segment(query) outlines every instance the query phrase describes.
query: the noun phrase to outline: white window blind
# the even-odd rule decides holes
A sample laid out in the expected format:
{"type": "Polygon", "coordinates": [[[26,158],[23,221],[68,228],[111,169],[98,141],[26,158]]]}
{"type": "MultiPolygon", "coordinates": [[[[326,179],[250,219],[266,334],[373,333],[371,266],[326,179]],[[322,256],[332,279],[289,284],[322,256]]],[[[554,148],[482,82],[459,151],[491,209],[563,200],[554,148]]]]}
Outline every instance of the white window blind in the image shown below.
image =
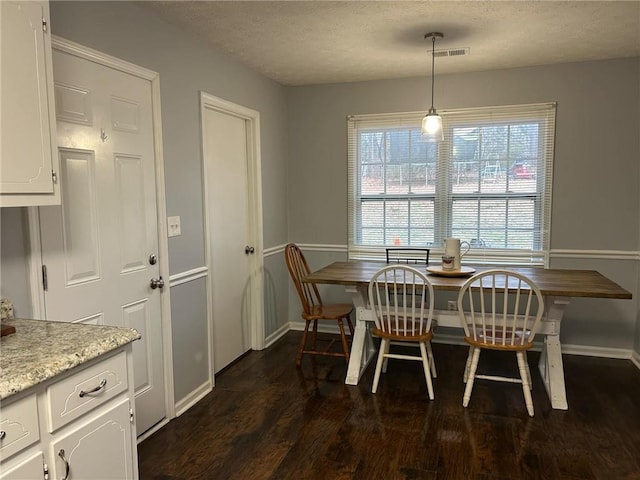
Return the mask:
{"type": "Polygon", "coordinates": [[[465,258],[466,262],[545,264],[549,246],[556,103],[475,108],[442,111],[445,140],[439,144],[421,141],[420,127],[424,112],[349,116],[348,121],[348,182],[349,258],[381,257],[386,246],[432,247],[436,253],[443,249],[444,238],[455,237],[471,242],[472,248],[465,258]]]}

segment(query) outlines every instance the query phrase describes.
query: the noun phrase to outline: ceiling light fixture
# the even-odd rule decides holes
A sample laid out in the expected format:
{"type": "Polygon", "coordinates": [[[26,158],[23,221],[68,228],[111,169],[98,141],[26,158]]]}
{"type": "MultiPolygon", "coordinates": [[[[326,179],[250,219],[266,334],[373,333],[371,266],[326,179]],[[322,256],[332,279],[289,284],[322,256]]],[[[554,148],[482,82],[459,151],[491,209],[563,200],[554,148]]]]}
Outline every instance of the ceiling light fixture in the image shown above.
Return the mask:
{"type": "Polygon", "coordinates": [[[422,121],[422,138],[426,141],[441,141],[444,139],[441,116],[437,114],[436,110],[434,107],[434,78],[435,72],[434,68],[435,58],[435,44],[436,38],[443,38],[443,33],[437,32],[430,32],[424,35],[425,39],[432,38],[432,54],[431,77],[431,106],[427,114],[422,121]]]}

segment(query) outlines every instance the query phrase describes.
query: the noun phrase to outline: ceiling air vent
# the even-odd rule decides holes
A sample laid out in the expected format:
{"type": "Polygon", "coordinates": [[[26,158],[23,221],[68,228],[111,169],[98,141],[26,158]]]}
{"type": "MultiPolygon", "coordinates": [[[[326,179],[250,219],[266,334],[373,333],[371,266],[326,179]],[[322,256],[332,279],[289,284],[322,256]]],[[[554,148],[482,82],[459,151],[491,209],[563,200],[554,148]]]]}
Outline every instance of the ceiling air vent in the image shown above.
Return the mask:
{"type": "Polygon", "coordinates": [[[470,54],[470,47],[465,47],[463,48],[454,48],[441,50],[437,50],[433,53],[436,58],[445,57],[464,56],[470,54]]]}

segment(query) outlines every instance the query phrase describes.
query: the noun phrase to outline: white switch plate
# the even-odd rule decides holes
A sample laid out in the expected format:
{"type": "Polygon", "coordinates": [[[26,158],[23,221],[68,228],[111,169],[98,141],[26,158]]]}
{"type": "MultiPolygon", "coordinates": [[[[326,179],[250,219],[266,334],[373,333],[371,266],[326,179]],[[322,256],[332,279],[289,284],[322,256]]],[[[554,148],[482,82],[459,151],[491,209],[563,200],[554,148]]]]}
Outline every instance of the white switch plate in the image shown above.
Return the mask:
{"type": "Polygon", "coordinates": [[[168,228],[168,237],[172,237],[181,235],[181,223],[180,216],[171,216],[167,218],[168,228]]]}

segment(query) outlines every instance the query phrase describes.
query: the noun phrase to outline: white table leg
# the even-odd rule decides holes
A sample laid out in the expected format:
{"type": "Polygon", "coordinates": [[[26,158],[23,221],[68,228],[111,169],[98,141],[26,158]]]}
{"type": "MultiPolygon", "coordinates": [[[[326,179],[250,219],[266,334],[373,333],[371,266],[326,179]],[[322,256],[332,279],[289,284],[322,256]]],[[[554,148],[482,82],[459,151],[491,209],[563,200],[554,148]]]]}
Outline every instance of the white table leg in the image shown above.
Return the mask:
{"type": "Polygon", "coordinates": [[[351,294],[355,309],[356,315],[356,322],[345,383],[349,385],[357,385],[359,380],[366,369],[369,363],[375,356],[377,350],[369,329],[368,321],[365,319],[368,315],[366,296],[366,289],[363,287],[354,287],[348,286],[345,290],[351,294]]]}
{"type": "Polygon", "coordinates": [[[546,333],[544,342],[539,362],[539,369],[553,409],[567,410],[568,406],[566,394],[562,355],[559,335],[560,333],[560,323],[566,307],[569,303],[569,299],[565,297],[545,297],[545,306],[547,310],[545,318],[541,327],[542,334],[546,333]],[[544,332],[545,329],[549,331],[544,332]]]}

